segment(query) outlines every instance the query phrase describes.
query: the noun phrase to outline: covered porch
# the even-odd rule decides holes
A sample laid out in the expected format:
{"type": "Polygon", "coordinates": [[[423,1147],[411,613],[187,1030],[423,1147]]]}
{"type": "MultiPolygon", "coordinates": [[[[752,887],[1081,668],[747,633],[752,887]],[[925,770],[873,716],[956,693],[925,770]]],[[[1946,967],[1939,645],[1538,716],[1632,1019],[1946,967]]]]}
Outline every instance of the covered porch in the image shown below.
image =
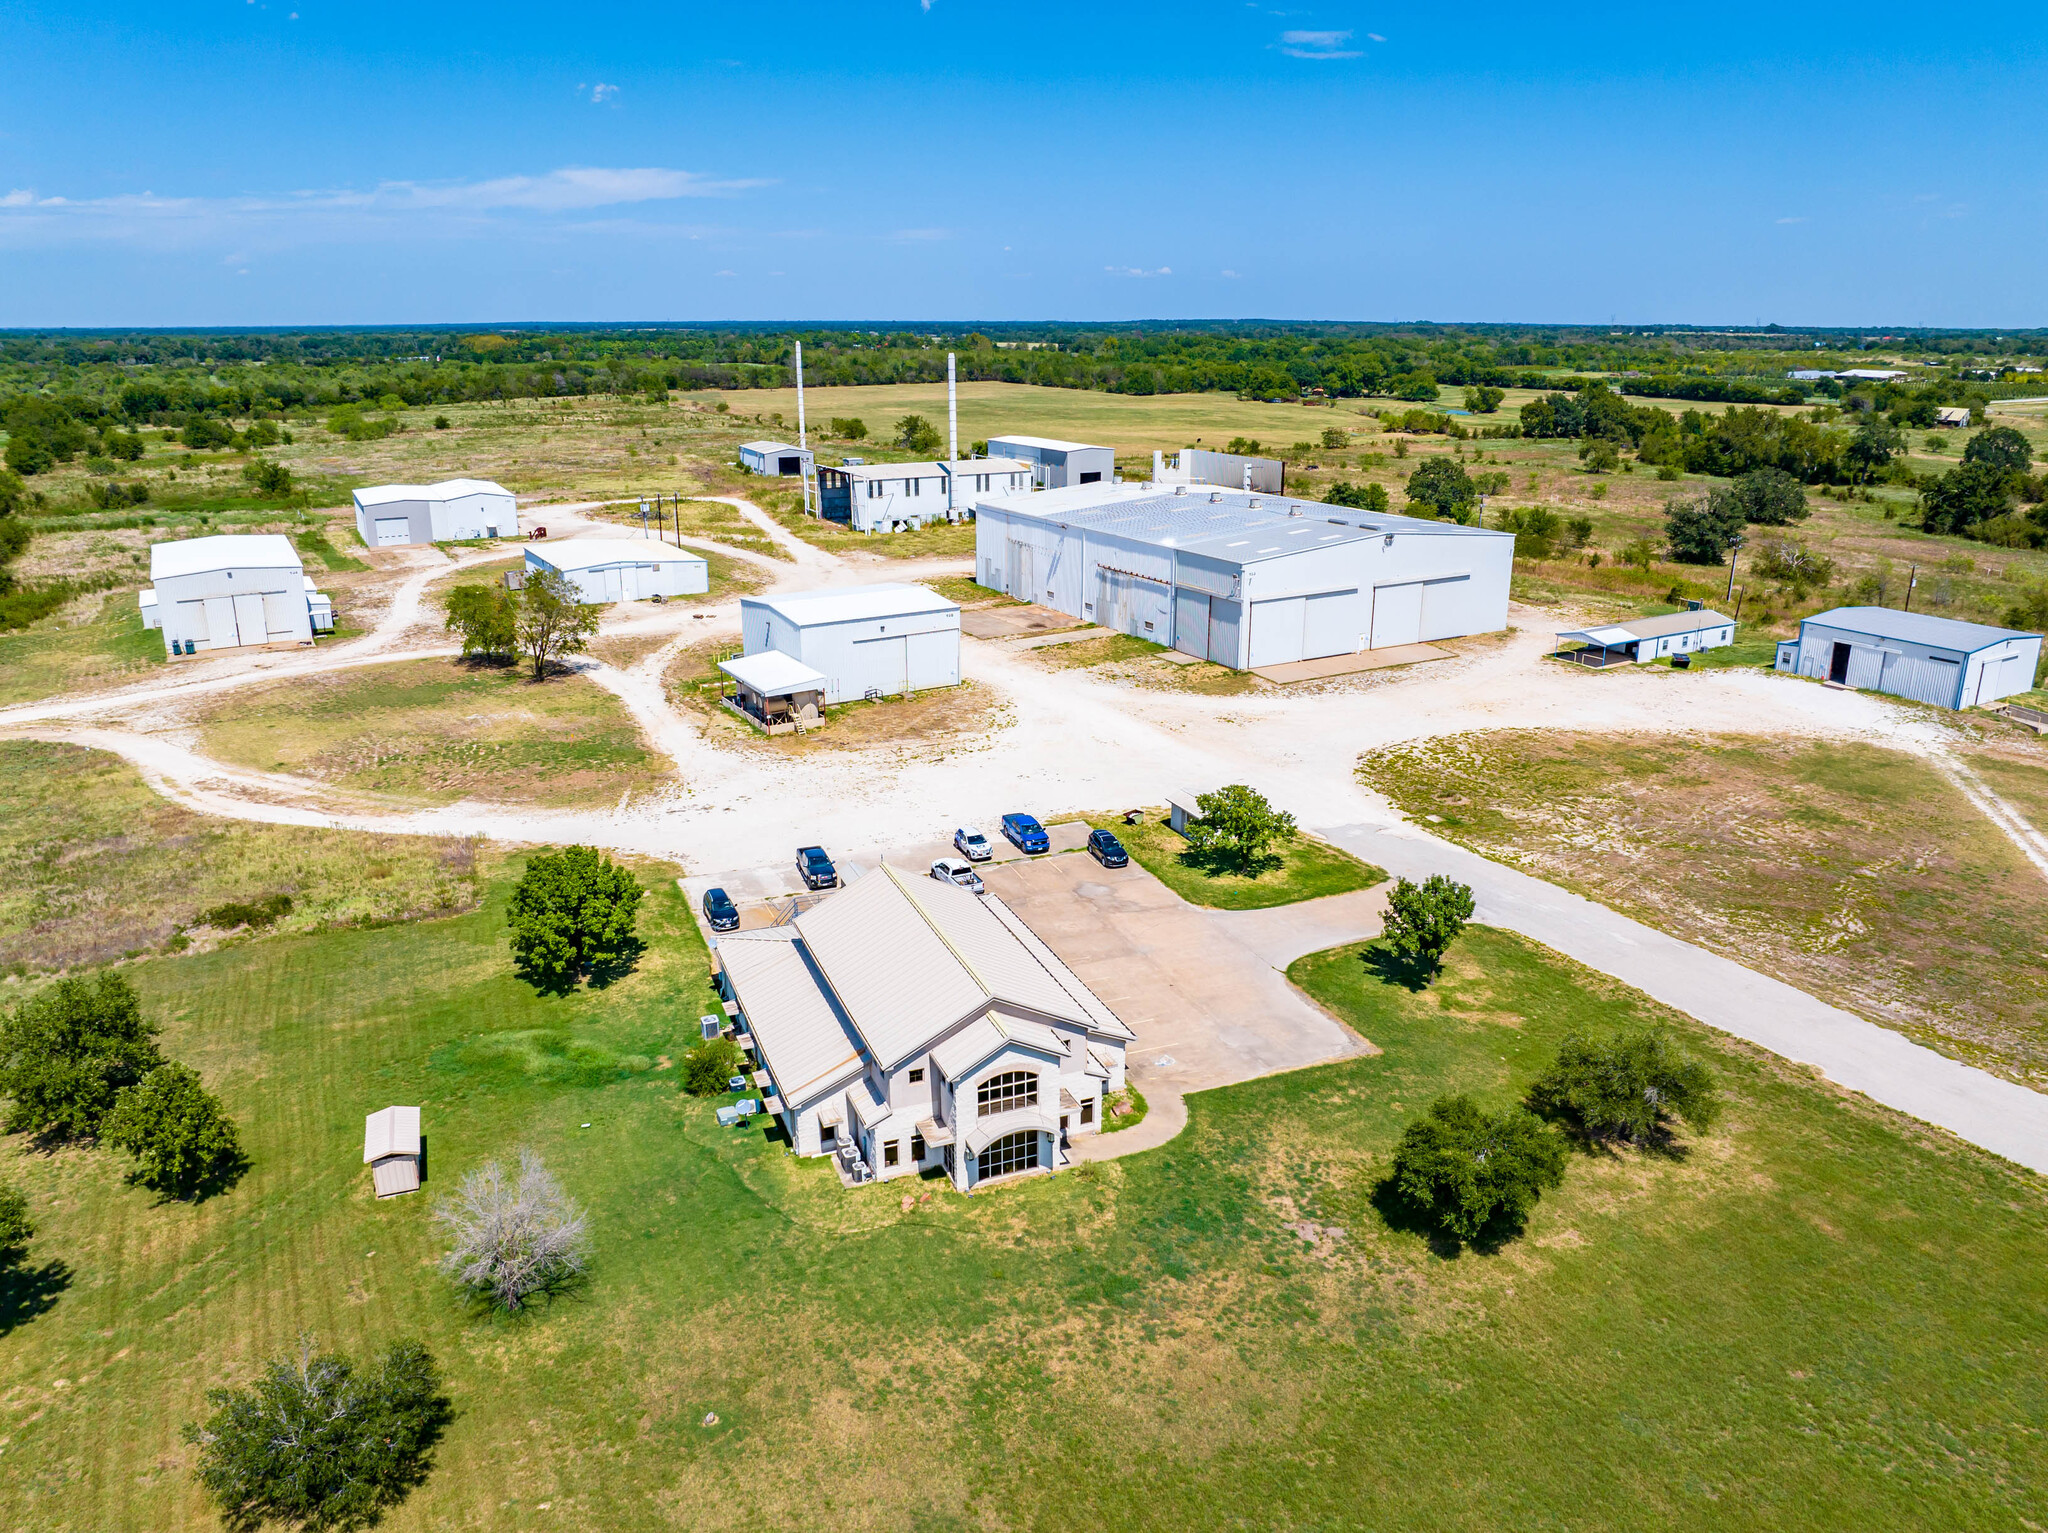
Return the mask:
{"type": "Polygon", "coordinates": [[[814,726],[819,720],[827,686],[827,677],[781,651],[767,650],[719,662],[718,667],[732,683],[720,696],[725,706],[772,736],[814,726]]]}

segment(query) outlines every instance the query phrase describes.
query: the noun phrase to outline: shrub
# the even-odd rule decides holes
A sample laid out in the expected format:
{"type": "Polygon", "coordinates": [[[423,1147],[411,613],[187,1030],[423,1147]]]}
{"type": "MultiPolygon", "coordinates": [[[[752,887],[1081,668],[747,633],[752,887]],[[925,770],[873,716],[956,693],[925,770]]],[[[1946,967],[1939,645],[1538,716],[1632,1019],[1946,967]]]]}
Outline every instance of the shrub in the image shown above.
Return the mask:
{"type": "Polygon", "coordinates": [[[294,487],[293,475],[284,465],[270,460],[254,459],[243,466],[242,477],[263,494],[282,498],[290,495],[294,487]]]}
{"type": "Polygon", "coordinates": [[[450,429],[451,423],[449,418],[444,415],[436,415],[433,422],[433,429],[440,431],[450,429]]]}
{"type": "Polygon", "coordinates": [[[119,1092],[137,1084],[163,1062],[154,1040],[157,1029],[142,1018],[136,993],[122,974],[105,972],[94,981],[68,977],[22,1003],[0,1025],[0,1094],[11,1098],[5,1129],[53,1137],[89,1137],[98,1133],[119,1092]]]}
{"type": "Polygon", "coordinates": [[[293,902],[288,894],[274,893],[254,902],[225,902],[203,911],[199,918],[202,924],[225,930],[247,927],[254,931],[264,929],[292,911],[293,902]]]}
{"type": "Polygon", "coordinates": [[[0,1183],[0,1271],[19,1264],[25,1259],[35,1232],[26,1196],[16,1188],[0,1183]]]}
{"type": "Polygon", "coordinates": [[[935,426],[921,415],[911,414],[901,418],[896,422],[898,433],[897,445],[903,449],[918,454],[936,453],[944,444],[944,440],[935,426]]]}
{"type": "Polygon", "coordinates": [[[1677,1118],[1700,1130],[1711,1124],[1719,1107],[1712,1075],[1705,1065],[1683,1054],[1664,1030],[1646,1025],[1598,1043],[1576,1030],[1566,1036],[1551,1067],[1529,1088],[1528,1105],[1542,1115],[1572,1120],[1589,1139],[1617,1139],[1639,1145],[1669,1137],[1671,1120],[1677,1118]]]}
{"type": "Polygon", "coordinates": [[[1238,436],[1231,439],[1224,450],[1228,454],[1242,456],[1258,456],[1261,452],[1262,444],[1259,440],[1238,436]]]}
{"type": "Polygon", "coordinates": [[[192,1069],[174,1062],[159,1066],[139,1084],[120,1092],[104,1126],[107,1143],[134,1156],[138,1162],[135,1180],[169,1196],[188,1199],[233,1174],[243,1159],[235,1126],[192,1069]]]}
{"type": "Polygon", "coordinates": [[[516,604],[511,592],[501,584],[492,583],[456,585],[447,596],[445,628],[461,633],[463,655],[513,656],[518,650],[516,604]]]}
{"type": "Polygon", "coordinates": [[[515,1313],[536,1295],[556,1291],[582,1275],[588,1263],[589,1245],[586,1216],[569,1199],[535,1152],[522,1149],[518,1179],[509,1183],[498,1161],[489,1162],[465,1176],[452,1202],[436,1210],[435,1217],[453,1236],[456,1244],[442,1261],[442,1269],[496,1308],[515,1313]]]}
{"type": "Polygon", "coordinates": [[[1339,481],[1326,492],[1324,499],[1327,504],[1385,514],[1390,508],[1390,498],[1385,486],[1376,484],[1355,485],[1347,481],[1339,481]]]}
{"type": "Polygon", "coordinates": [[[869,432],[864,420],[858,418],[832,417],[829,424],[829,431],[832,436],[846,440],[857,441],[865,439],[869,432]]]}
{"type": "Polygon", "coordinates": [[[1475,414],[1491,414],[1497,412],[1505,396],[1504,390],[1490,385],[1468,386],[1464,392],[1465,408],[1475,414]]]}
{"type": "Polygon", "coordinates": [[[86,495],[91,504],[100,509],[119,509],[147,503],[150,498],[150,488],[145,482],[125,483],[107,480],[89,482],[86,488],[86,495]]]}
{"type": "Polygon", "coordinates": [[[187,447],[196,450],[207,450],[232,447],[235,443],[235,432],[227,423],[207,416],[195,416],[187,422],[180,432],[179,440],[187,447]]]}
{"type": "Polygon", "coordinates": [[[1332,427],[1323,429],[1320,438],[1320,445],[1326,449],[1344,449],[1349,443],[1349,434],[1341,428],[1332,427]]]}
{"type": "Polygon", "coordinates": [[[1475,906],[1471,888],[1442,875],[1433,875],[1418,885],[1405,878],[1398,879],[1389,896],[1382,936],[1386,944],[1409,962],[1432,971],[1439,967],[1443,955],[1473,915],[1475,906]]]}
{"type": "Polygon", "coordinates": [[[1579,448],[1579,456],[1585,463],[1588,472],[1597,474],[1611,472],[1620,465],[1621,460],[1615,444],[1605,438],[1588,438],[1579,448]]]}
{"type": "Polygon", "coordinates": [[[1812,591],[1832,584],[1836,571],[1835,561],[1789,539],[1778,539],[1762,543],[1752,552],[1750,566],[1752,573],[1775,584],[1802,600],[1812,591]]]}
{"type": "Polygon", "coordinates": [[[1514,1107],[1496,1116],[1487,1114],[1467,1095],[1439,1097],[1424,1118],[1407,1126],[1393,1158],[1391,1182],[1398,1194],[1433,1224],[1467,1241],[1520,1227],[1543,1191],[1562,1184],[1566,1148],[1557,1134],[1527,1110],[1514,1107]]]}
{"type": "Polygon", "coordinates": [[[562,851],[535,853],[512,893],[508,918],[512,931],[512,950],[517,964],[543,984],[571,983],[580,974],[605,971],[627,960],[639,949],[634,930],[642,890],[630,872],[590,846],[572,846],[562,851]]]}
{"type": "Polygon", "coordinates": [[[253,1387],[209,1391],[210,1419],[186,1429],[184,1438],[199,1449],[196,1476],[230,1528],[252,1529],[272,1520],[313,1530],[368,1527],[426,1477],[435,1445],[453,1414],[438,1369],[425,1347],[412,1340],[392,1344],[374,1373],[360,1372],[345,1355],[315,1353],[308,1338],[295,1357],[269,1362],[253,1387]]]}
{"type": "Polygon", "coordinates": [[[707,1096],[724,1093],[731,1077],[745,1073],[746,1063],[743,1051],[731,1039],[720,1037],[702,1041],[686,1052],[684,1060],[683,1087],[690,1095],[707,1096]]]}

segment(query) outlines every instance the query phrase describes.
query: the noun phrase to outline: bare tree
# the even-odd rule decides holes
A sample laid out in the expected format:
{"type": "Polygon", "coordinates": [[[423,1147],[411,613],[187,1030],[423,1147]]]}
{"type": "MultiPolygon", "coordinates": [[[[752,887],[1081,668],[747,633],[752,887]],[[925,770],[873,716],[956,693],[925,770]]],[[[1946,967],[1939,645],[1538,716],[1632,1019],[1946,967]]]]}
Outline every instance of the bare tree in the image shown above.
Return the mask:
{"type": "Polygon", "coordinates": [[[514,624],[517,642],[532,665],[535,681],[544,679],[550,666],[559,662],[566,654],[582,651],[599,624],[596,607],[584,604],[579,587],[560,571],[543,569],[529,572],[517,602],[514,624]]]}
{"type": "Polygon", "coordinates": [[[454,1236],[455,1246],[443,1260],[441,1269],[507,1311],[517,1311],[530,1296],[558,1287],[583,1272],[589,1253],[586,1215],[568,1197],[534,1150],[521,1150],[518,1179],[511,1183],[496,1160],[465,1175],[452,1202],[436,1210],[435,1218],[454,1236]]]}

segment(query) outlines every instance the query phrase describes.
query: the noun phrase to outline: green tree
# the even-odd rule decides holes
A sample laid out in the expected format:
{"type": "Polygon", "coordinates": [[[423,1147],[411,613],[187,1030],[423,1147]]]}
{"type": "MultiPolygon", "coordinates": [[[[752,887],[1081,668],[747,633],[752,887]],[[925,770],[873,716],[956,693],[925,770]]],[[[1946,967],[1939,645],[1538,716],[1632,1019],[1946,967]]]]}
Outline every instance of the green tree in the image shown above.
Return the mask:
{"type": "Polygon", "coordinates": [[[498,583],[470,583],[454,586],[446,600],[446,628],[461,633],[463,655],[512,656],[518,652],[517,608],[511,592],[498,583]]]}
{"type": "Polygon", "coordinates": [[[1809,517],[1810,510],[1804,489],[1792,475],[1774,467],[1764,467],[1739,475],[1727,489],[1717,488],[1712,494],[1724,497],[1747,524],[1781,526],[1809,517]]]}
{"type": "Polygon", "coordinates": [[[258,458],[244,465],[242,476],[264,495],[283,498],[293,494],[294,482],[291,472],[282,463],[258,458]]]}
{"type": "Polygon", "coordinates": [[[1599,1042],[1576,1030],[1567,1034],[1552,1065],[1530,1086],[1528,1105],[1543,1116],[1571,1120],[1589,1139],[1622,1140],[1637,1145],[1669,1139],[1674,1118],[1700,1131],[1711,1125],[1718,1108],[1716,1087],[1708,1067],[1684,1053],[1664,1029],[1644,1025],[1599,1042]]]}
{"type": "Polygon", "coordinates": [[[26,1196],[12,1185],[0,1184],[0,1273],[10,1267],[17,1266],[27,1257],[29,1245],[36,1233],[26,1196]]]}
{"type": "Polygon", "coordinates": [[[1961,456],[1964,463],[1984,463],[2002,471],[2024,474],[2032,467],[2031,445],[2022,433],[2011,427],[1997,427],[1972,435],[1961,456]]]}
{"type": "Polygon", "coordinates": [[[1399,878],[1389,895],[1382,935],[1385,944],[1410,963],[1432,972],[1440,967],[1442,957],[1473,915],[1476,906],[1470,887],[1439,874],[1432,875],[1419,885],[1405,878],[1399,878]]]}
{"type": "Polygon", "coordinates": [[[1835,578],[1836,566],[1833,560],[1789,539],[1766,541],[1753,551],[1749,568],[1754,574],[1779,586],[1798,600],[1804,600],[1813,590],[1826,587],[1835,578]]]}
{"type": "Polygon", "coordinates": [[[163,1062],[154,1040],[157,1029],[142,1018],[137,994],[122,974],[104,971],[95,981],[67,977],[17,1006],[0,1027],[0,1094],[10,1098],[6,1130],[59,1138],[96,1136],[121,1091],[135,1085],[163,1062]]]}
{"type": "Polygon", "coordinates": [[[228,423],[206,416],[194,415],[180,431],[180,440],[186,447],[196,450],[205,450],[233,447],[236,435],[228,423]]]}
{"type": "Polygon", "coordinates": [[[1320,445],[1325,449],[1335,450],[1347,447],[1349,443],[1349,433],[1342,428],[1338,427],[1323,428],[1320,437],[1320,445]]]}
{"type": "Polygon", "coordinates": [[[56,459],[52,449],[38,435],[28,432],[15,432],[10,435],[3,457],[9,470],[18,475],[32,477],[53,467],[56,459]]]}
{"type": "Polygon", "coordinates": [[[690,1094],[700,1096],[716,1095],[726,1091],[728,1081],[735,1075],[745,1073],[746,1061],[738,1045],[728,1038],[720,1037],[701,1041],[684,1054],[683,1088],[690,1094]]]}
{"type": "Polygon", "coordinates": [[[829,433],[836,438],[854,441],[864,440],[868,434],[868,428],[861,418],[835,417],[830,420],[829,433]]]}
{"type": "Polygon", "coordinates": [[[1882,472],[1907,447],[1902,431],[1883,416],[1872,413],[1865,416],[1843,452],[1844,459],[1851,467],[1859,481],[1864,481],[1882,472]]]}
{"type": "Polygon", "coordinates": [[[1741,508],[1728,497],[1711,495],[1692,500],[1674,499],[1666,504],[1666,544],[1672,559],[1682,564],[1719,565],[1740,537],[1744,525],[1741,508]]]}
{"type": "Polygon", "coordinates": [[[1390,508],[1390,498],[1385,486],[1373,483],[1355,485],[1347,481],[1338,481],[1325,493],[1325,503],[1332,505],[1386,514],[1390,508]]]}
{"type": "Polygon", "coordinates": [[[1432,458],[1418,466],[1408,477],[1406,489],[1409,500],[1440,519],[1468,523],[1474,518],[1479,500],[1479,492],[1463,464],[1447,458],[1432,458]]]}
{"type": "Polygon", "coordinates": [[[453,1415],[437,1366],[425,1347],[416,1341],[394,1342],[374,1371],[361,1371],[344,1355],[316,1353],[310,1340],[302,1340],[297,1356],[271,1361],[250,1388],[209,1390],[210,1418],[185,1429],[185,1440],[198,1448],[197,1478],[230,1528],[254,1529],[271,1520],[316,1531],[368,1528],[426,1477],[433,1449],[453,1415]]]}
{"type": "Polygon", "coordinates": [[[1392,384],[1395,397],[1405,401],[1420,402],[1435,402],[1439,397],[1439,385],[1434,375],[1426,371],[1417,371],[1396,378],[1392,384]]]}
{"type": "Polygon", "coordinates": [[[1567,1152],[1560,1137],[1526,1109],[1512,1108],[1498,1115],[1488,1114],[1466,1095],[1439,1097],[1424,1118],[1407,1127],[1393,1157],[1391,1181],[1397,1193],[1438,1227],[1466,1241],[1519,1229],[1544,1191],[1561,1185],[1567,1152]]]}
{"type": "Polygon", "coordinates": [[[1589,437],[1582,442],[1578,454],[1590,473],[1609,473],[1619,467],[1621,461],[1618,449],[1613,441],[1605,437],[1589,437]]]}
{"type": "Polygon", "coordinates": [[[2026,592],[2006,610],[2002,620],[2007,627],[2027,632],[2048,633],[2048,581],[2044,581],[2026,592]]]}
{"type": "Polygon", "coordinates": [[[1615,555],[1616,561],[1626,566],[1636,568],[1645,572],[1649,571],[1659,555],[1659,546],[1648,538],[1635,538],[1624,544],[1615,555]]]}
{"type": "Polygon", "coordinates": [[[1505,390],[1489,385],[1467,386],[1464,392],[1464,403],[1467,410],[1476,414],[1496,414],[1505,397],[1505,390]]]}
{"type": "Polygon", "coordinates": [[[28,503],[28,490],[21,476],[10,468],[0,470],[0,518],[12,516],[28,503]]]}
{"type": "Polygon", "coordinates": [[[535,854],[512,892],[508,921],[512,929],[511,946],[516,963],[544,985],[564,986],[584,974],[601,975],[627,962],[638,950],[635,928],[642,890],[630,872],[593,847],[574,846],[535,854]]]}
{"type": "Polygon", "coordinates": [[[920,454],[934,454],[944,446],[944,440],[934,425],[921,415],[911,414],[900,418],[896,423],[898,434],[898,446],[905,450],[920,454]]]}
{"type": "Polygon", "coordinates": [[[566,655],[583,651],[600,624],[597,607],[583,604],[581,590],[564,574],[551,568],[529,571],[515,607],[514,625],[516,642],[531,664],[534,680],[542,680],[566,655]]]}
{"type": "Polygon", "coordinates": [[[1188,838],[1197,851],[1235,867],[1242,876],[1257,877],[1272,861],[1269,850],[1277,843],[1293,838],[1297,825],[1292,815],[1276,810],[1263,795],[1239,783],[1196,796],[1201,818],[1188,826],[1188,838]]]}
{"type": "Polygon", "coordinates": [[[1260,456],[1262,444],[1259,440],[1236,436],[1229,441],[1224,450],[1228,454],[1242,456],[1260,456]]]}
{"type": "Polygon", "coordinates": [[[1968,535],[1982,524],[2004,515],[2012,505],[2014,473],[1988,461],[1965,462],[1922,487],[1922,529],[1935,533],[1968,535]]]}
{"type": "Polygon", "coordinates": [[[194,1070],[173,1061],[157,1067],[139,1084],[121,1091],[103,1125],[106,1142],[136,1157],[137,1181],[174,1198],[188,1199],[228,1178],[243,1162],[236,1127],[194,1070]]]}

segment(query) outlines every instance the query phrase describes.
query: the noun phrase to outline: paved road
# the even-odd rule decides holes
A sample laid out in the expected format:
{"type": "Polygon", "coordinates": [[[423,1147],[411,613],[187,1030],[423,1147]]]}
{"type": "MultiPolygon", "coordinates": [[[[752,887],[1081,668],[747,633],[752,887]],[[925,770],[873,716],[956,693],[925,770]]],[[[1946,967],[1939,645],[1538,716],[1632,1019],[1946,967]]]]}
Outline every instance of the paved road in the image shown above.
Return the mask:
{"type": "Polygon", "coordinates": [[[1365,825],[1321,829],[1317,833],[1399,876],[1418,880],[1433,873],[1446,873],[1473,887],[1480,922],[1514,930],[1626,983],[1705,1024],[1817,1068],[1830,1079],[2038,1172],[2048,1172],[2048,1096],[1960,1063],[1775,979],[1624,917],[1606,907],[1407,826],[1365,825]]]}

